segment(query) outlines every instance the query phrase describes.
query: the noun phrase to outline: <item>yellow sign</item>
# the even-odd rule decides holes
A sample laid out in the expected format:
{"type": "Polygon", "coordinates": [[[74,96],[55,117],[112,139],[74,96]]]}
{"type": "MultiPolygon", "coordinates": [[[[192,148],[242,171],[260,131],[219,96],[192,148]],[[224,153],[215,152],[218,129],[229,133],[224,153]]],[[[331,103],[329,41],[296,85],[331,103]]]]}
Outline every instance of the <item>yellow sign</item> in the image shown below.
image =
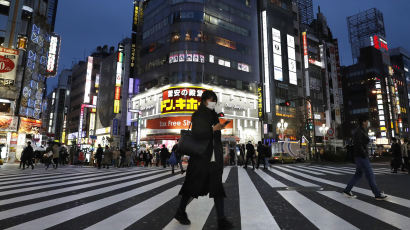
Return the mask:
{"type": "Polygon", "coordinates": [[[258,87],[258,114],[259,118],[262,118],[263,116],[263,102],[262,87],[258,87]]]}
{"type": "Polygon", "coordinates": [[[192,113],[196,111],[200,105],[202,93],[206,90],[200,87],[199,87],[173,87],[163,91],[163,98],[161,104],[161,114],[172,113],[192,113]]]}
{"type": "Polygon", "coordinates": [[[120,107],[120,100],[115,100],[114,103],[114,113],[117,114],[119,113],[120,107]]]}

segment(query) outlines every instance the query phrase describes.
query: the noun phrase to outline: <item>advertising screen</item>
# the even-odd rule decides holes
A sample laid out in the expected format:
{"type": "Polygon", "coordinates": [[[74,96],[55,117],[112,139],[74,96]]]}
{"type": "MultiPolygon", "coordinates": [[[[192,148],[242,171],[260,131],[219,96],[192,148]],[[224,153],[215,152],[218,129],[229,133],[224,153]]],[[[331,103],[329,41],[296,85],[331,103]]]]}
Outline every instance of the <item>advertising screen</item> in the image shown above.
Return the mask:
{"type": "Polygon", "coordinates": [[[0,86],[10,86],[14,85],[16,77],[17,64],[19,55],[19,51],[17,50],[0,47],[0,86]]]}

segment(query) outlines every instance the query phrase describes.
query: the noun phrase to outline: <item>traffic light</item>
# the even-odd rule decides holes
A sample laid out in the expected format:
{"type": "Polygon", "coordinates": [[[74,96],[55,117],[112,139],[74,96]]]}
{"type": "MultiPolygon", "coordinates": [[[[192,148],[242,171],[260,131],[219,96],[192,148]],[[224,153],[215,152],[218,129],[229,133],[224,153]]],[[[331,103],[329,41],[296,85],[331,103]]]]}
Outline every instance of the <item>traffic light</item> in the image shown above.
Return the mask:
{"type": "Polygon", "coordinates": [[[279,106],[288,107],[292,106],[291,105],[291,102],[290,101],[286,101],[284,102],[279,104],[279,106]]]}

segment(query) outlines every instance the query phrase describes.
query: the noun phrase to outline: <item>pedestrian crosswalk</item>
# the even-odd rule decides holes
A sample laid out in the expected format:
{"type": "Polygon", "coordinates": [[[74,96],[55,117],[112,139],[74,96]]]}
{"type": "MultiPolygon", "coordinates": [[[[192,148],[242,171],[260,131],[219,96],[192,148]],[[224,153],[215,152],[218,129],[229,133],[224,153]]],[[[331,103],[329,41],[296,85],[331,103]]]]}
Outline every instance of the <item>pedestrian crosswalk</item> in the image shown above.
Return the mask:
{"type": "MultiPolygon", "coordinates": [[[[90,230],[113,229],[155,229],[176,230],[199,229],[216,229],[214,201],[208,197],[200,197],[191,201],[187,207],[187,212],[192,224],[188,226],[181,226],[173,217],[180,199],[178,193],[184,180],[185,174],[172,174],[170,170],[154,167],[111,168],[107,169],[65,167],[46,171],[41,167],[24,171],[9,167],[0,169],[0,229],[86,229],[90,230]]],[[[277,229],[410,229],[410,197],[400,197],[392,191],[385,190],[389,198],[385,201],[376,201],[368,187],[354,187],[353,192],[358,195],[357,199],[346,198],[341,192],[354,172],[354,167],[347,165],[289,164],[291,165],[274,165],[266,170],[254,170],[233,166],[224,168],[222,180],[228,196],[225,203],[225,214],[234,224],[236,229],[254,230],[277,229]]],[[[381,176],[385,176],[388,168],[378,167],[373,170],[381,176]]]]}

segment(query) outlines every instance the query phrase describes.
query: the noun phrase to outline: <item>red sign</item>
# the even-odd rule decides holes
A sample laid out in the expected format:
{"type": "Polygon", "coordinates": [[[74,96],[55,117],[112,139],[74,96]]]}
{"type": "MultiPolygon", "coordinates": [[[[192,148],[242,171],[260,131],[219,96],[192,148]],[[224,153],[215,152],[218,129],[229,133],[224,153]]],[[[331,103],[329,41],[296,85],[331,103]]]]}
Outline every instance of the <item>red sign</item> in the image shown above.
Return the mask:
{"type": "Polygon", "coordinates": [[[121,87],[117,86],[115,88],[115,100],[120,100],[121,91],[121,87]]]}
{"type": "Polygon", "coordinates": [[[174,113],[191,113],[195,112],[198,108],[200,104],[202,94],[206,89],[199,87],[173,87],[163,91],[163,98],[161,104],[161,114],[174,113]]]}
{"type": "MultiPolygon", "coordinates": [[[[147,123],[146,128],[149,129],[189,129],[189,128],[191,121],[191,116],[180,116],[178,117],[167,117],[148,120],[147,119],[147,123]]],[[[230,123],[226,125],[225,129],[233,129],[233,122],[234,121],[230,120],[231,121],[230,123]]],[[[224,124],[228,119],[221,119],[223,118],[219,119],[221,124],[224,124]]]]}
{"type": "Polygon", "coordinates": [[[0,73],[4,73],[9,72],[13,70],[15,66],[14,62],[7,57],[3,56],[0,55],[0,73]]]}

